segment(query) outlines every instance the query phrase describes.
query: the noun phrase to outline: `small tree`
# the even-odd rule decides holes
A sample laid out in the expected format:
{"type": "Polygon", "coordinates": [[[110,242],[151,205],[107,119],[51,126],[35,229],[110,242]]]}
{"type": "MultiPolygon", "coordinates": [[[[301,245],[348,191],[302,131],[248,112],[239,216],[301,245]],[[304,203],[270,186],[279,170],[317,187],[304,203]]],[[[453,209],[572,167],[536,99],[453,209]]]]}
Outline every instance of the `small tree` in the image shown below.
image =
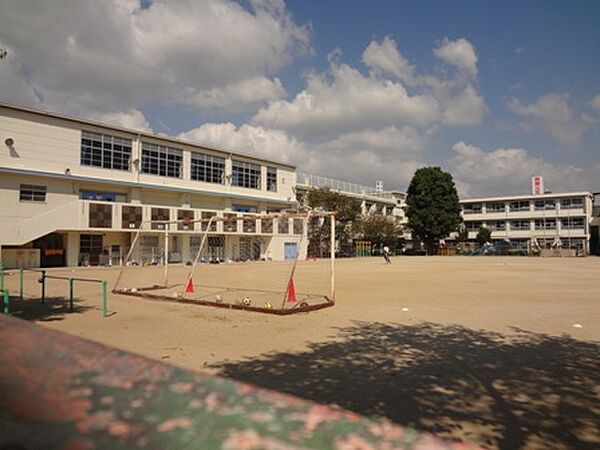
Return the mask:
{"type": "Polygon", "coordinates": [[[460,242],[467,242],[469,239],[469,233],[465,226],[463,225],[462,224],[459,228],[457,237],[457,241],[460,242]]]}
{"type": "MultiPolygon", "coordinates": [[[[343,250],[357,233],[358,224],[361,213],[361,204],[359,200],[342,195],[327,188],[312,189],[308,192],[306,200],[309,207],[313,208],[321,208],[327,211],[332,211],[336,212],[336,238],[343,250]]],[[[309,254],[317,256],[322,256],[329,252],[330,242],[330,229],[329,224],[324,224],[322,218],[316,218],[310,221],[308,228],[309,254]]]]}
{"type": "Polygon", "coordinates": [[[407,209],[408,225],[412,230],[425,244],[429,254],[433,254],[435,245],[439,240],[448,236],[451,232],[456,231],[461,221],[459,200],[455,185],[451,175],[437,167],[426,167],[417,170],[409,186],[407,194],[407,209]]]}
{"type": "Polygon", "coordinates": [[[398,243],[402,238],[402,227],[394,217],[381,215],[383,214],[376,213],[365,216],[360,223],[360,230],[363,239],[370,241],[374,244],[382,246],[388,246],[392,248],[396,248],[398,243]]]}
{"type": "Polygon", "coordinates": [[[479,245],[483,245],[491,240],[491,234],[492,234],[490,229],[484,226],[481,226],[478,231],[477,237],[476,238],[479,245]]]}

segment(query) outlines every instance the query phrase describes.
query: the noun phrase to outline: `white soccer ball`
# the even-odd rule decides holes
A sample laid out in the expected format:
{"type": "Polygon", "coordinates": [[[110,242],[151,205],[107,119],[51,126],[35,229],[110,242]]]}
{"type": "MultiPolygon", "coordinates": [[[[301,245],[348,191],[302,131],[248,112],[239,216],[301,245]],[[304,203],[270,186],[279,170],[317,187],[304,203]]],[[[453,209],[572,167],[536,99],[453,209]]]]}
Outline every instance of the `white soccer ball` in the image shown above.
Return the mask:
{"type": "Polygon", "coordinates": [[[137,292],[137,288],[132,288],[131,291],[132,293],[136,293],[137,292]]]}
{"type": "Polygon", "coordinates": [[[242,302],[244,306],[250,306],[251,302],[251,300],[247,297],[245,297],[242,302]]]}

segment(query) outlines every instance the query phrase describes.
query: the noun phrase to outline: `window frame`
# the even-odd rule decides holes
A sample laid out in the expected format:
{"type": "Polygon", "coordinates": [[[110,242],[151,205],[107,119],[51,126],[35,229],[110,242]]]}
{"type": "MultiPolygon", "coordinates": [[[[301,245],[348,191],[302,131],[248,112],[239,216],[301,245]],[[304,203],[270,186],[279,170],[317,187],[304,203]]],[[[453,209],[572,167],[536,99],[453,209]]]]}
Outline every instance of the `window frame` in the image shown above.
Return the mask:
{"type": "Polygon", "coordinates": [[[225,172],[226,158],[201,152],[191,151],[190,168],[190,180],[216,184],[225,184],[225,172]],[[203,176],[200,175],[203,171],[203,176]]]}
{"type": "Polygon", "coordinates": [[[112,170],[117,170],[127,172],[131,172],[132,145],[133,141],[131,139],[103,133],[86,130],[81,130],[80,158],[80,165],[90,167],[95,167],[112,170]]]}
{"type": "Polygon", "coordinates": [[[277,172],[278,172],[276,167],[273,167],[267,166],[266,171],[266,187],[267,191],[272,192],[277,192],[278,190],[278,176],[277,172]]]}
{"type": "Polygon", "coordinates": [[[262,165],[240,160],[232,160],[231,186],[260,190],[261,188],[261,166],[262,165]]]}
{"type": "Polygon", "coordinates": [[[168,178],[182,179],[183,173],[183,150],[179,148],[171,147],[146,141],[142,141],[141,158],[141,163],[140,170],[141,174],[160,176],[168,178]],[[171,172],[176,168],[177,173],[171,172]]]}
{"type": "Polygon", "coordinates": [[[43,185],[20,184],[19,189],[19,202],[36,203],[45,203],[47,195],[47,186],[43,185]],[[24,194],[29,194],[28,197],[30,198],[24,198],[24,194]]]}

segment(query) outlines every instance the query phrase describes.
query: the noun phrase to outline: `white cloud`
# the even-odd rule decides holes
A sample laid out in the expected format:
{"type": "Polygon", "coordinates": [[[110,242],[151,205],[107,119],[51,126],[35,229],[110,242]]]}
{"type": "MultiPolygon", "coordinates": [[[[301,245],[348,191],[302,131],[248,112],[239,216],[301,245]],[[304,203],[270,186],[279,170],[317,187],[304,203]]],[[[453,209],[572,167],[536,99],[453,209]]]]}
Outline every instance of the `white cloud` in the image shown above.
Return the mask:
{"type": "Polygon", "coordinates": [[[100,122],[114,125],[130,129],[146,132],[151,132],[153,131],[148,122],[141,111],[137,110],[129,110],[129,111],[106,113],[98,115],[92,115],[91,118],[100,122]]]}
{"type": "Polygon", "coordinates": [[[186,132],[178,134],[178,138],[205,145],[238,152],[244,152],[254,156],[289,163],[298,163],[308,151],[304,144],[280,130],[271,130],[246,124],[238,127],[232,123],[207,123],[186,132]]]}
{"type": "MultiPolygon", "coordinates": [[[[480,123],[487,109],[482,95],[478,93],[471,79],[460,74],[452,78],[441,78],[431,75],[415,76],[415,68],[399,53],[393,40],[387,36],[382,42],[372,41],[363,52],[363,61],[372,70],[366,76],[357,69],[339,61],[339,52],[333,52],[328,70],[323,73],[312,72],[306,78],[306,87],[291,100],[278,100],[259,110],[250,122],[255,125],[286,130],[298,136],[327,137],[358,130],[409,125],[418,127],[445,126],[472,126],[480,123]]],[[[444,45],[452,47],[457,41],[459,48],[467,47],[474,51],[471,45],[464,39],[452,42],[446,39],[444,45]]],[[[448,51],[447,58],[451,59],[452,51],[448,51]]],[[[472,74],[477,71],[466,67],[472,74]]],[[[458,60],[457,64],[465,64],[458,60]]]]}
{"type": "Polygon", "coordinates": [[[444,38],[434,50],[434,55],[449,64],[453,65],[463,72],[473,77],[477,76],[478,71],[477,66],[477,61],[478,59],[473,45],[466,38],[460,38],[454,41],[444,38]]]}
{"type": "Polygon", "coordinates": [[[570,97],[566,94],[549,93],[543,96],[533,103],[528,105],[524,104],[518,99],[513,97],[508,102],[508,107],[510,111],[522,117],[528,118],[532,119],[535,124],[543,129],[561,144],[568,149],[576,148],[580,146],[582,140],[585,127],[581,121],[577,120],[568,102],[570,97]]]}
{"type": "Polygon", "coordinates": [[[448,98],[444,103],[443,116],[445,124],[451,126],[472,126],[480,123],[487,110],[483,96],[479,95],[473,86],[467,85],[459,94],[448,98]]]}
{"type": "Polygon", "coordinates": [[[355,69],[346,64],[340,64],[334,61],[329,68],[329,72],[324,74],[312,73],[308,76],[306,88],[298,94],[291,101],[279,100],[260,110],[252,120],[252,124],[275,128],[286,129],[300,135],[333,135],[358,129],[366,129],[376,126],[385,126],[400,123],[425,126],[434,122],[438,114],[437,101],[432,97],[425,95],[409,95],[401,83],[372,76],[365,76],[355,69]]]}
{"type": "Polygon", "coordinates": [[[426,142],[414,128],[406,126],[402,128],[390,127],[379,130],[369,130],[344,134],[320,144],[311,144],[297,139],[281,130],[275,130],[246,124],[238,127],[231,123],[210,123],[180,134],[178,138],[217,148],[232,149],[260,157],[297,165],[300,170],[371,185],[378,179],[385,179],[391,187],[405,186],[417,168],[424,164],[419,161],[426,142]]]}
{"type": "Polygon", "coordinates": [[[587,190],[593,188],[596,177],[595,173],[599,167],[584,169],[572,165],[552,164],[539,157],[530,156],[524,148],[499,148],[488,152],[476,146],[460,141],[452,147],[456,155],[450,160],[450,170],[455,176],[461,195],[478,197],[488,195],[522,194],[529,192],[529,181],[532,175],[544,175],[545,186],[555,191],[568,190],[587,190]]]}
{"type": "Polygon", "coordinates": [[[595,96],[594,96],[590,102],[589,103],[590,106],[594,109],[600,111],[600,94],[595,96]]]}
{"type": "MultiPolygon", "coordinates": [[[[155,102],[189,104],[201,108],[231,107],[253,109],[260,103],[278,98],[285,94],[280,81],[272,75],[300,53],[310,51],[310,28],[294,24],[282,0],[256,0],[249,2],[248,8],[233,0],[154,0],[148,8],[141,9],[137,0],[108,0],[99,2],[93,0],[40,2],[24,1],[3,3],[0,19],[0,38],[11,50],[9,57],[15,61],[13,70],[26,75],[27,84],[48,107],[73,113],[102,112],[139,108],[141,104],[155,102]]],[[[11,89],[0,94],[5,99],[11,89]]]]}
{"type": "Polygon", "coordinates": [[[388,36],[380,43],[374,40],[368,46],[363,53],[362,60],[367,66],[373,70],[386,74],[394,75],[408,85],[414,85],[415,81],[414,76],[415,66],[410,64],[406,58],[398,51],[396,43],[391,37],[388,36]]]}

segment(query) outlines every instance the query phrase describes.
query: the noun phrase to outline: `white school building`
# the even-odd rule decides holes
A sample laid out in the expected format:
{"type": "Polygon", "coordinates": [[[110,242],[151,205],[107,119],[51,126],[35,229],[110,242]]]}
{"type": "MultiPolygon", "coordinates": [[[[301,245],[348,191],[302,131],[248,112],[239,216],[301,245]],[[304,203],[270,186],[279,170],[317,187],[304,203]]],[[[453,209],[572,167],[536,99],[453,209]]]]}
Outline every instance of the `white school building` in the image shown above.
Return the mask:
{"type": "Polygon", "coordinates": [[[460,200],[464,225],[469,233],[469,239],[475,239],[480,227],[484,226],[490,229],[493,241],[509,241],[514,252],[531,253],[533,249],[547,249],[556,248],[569,249],[580,255],[587,255],[590,251],[590,228],[593,218],[593,195],[589,192],[567,192],[565,193],[545,193],[526,195],[467,199],[460,200]]]}
{"type": "MultiPolygon", "coordinates": [[[[143,221],[206,219],[214,215],[221,217],[244,216],[284,211],[298,207],[295,196],[296,170],[293,166],[151,134],[22,107],[0,104],[0,248],[2,262],[8,267],[39,267],[122,264],[135,232],[143,221]]],[[[302,219],[261,219],[255,220],[221,221],[212,224],[208,237],[206,257],[214,261],[295,258],[297,253],[304,257],[307,242],[301,242],[304,224],[302,219]]],[[[163,262],[166,245],[170,262],[190,262],[199,246],[204,223],[169,225],[169,235],[165,240],[165,225],[155,224],[141,235],[135,259],[138,264],[163,262]]]]}

